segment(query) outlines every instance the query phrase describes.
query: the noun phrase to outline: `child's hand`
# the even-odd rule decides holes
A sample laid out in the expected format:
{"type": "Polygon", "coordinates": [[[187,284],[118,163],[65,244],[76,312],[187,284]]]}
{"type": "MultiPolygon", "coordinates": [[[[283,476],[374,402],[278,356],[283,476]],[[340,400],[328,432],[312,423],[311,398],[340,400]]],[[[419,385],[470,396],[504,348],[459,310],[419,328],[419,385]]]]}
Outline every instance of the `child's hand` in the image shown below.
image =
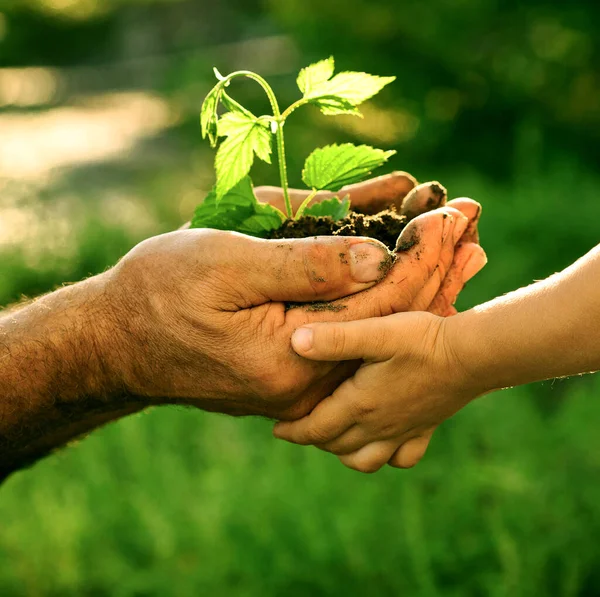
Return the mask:
{"type": "Polygon", "coordinates": [[[484,391],[476,386],[453,353],[445,333],[445,319],[424,312],[414,312],[344,323],[315,324],[298,328],[291,339],[297,354],[312,360],[329,361],[365,359],[354,376],[346,381],[330,396],[317,405],[311,414],[297,421],[277,423],[274,429],[275,437],[299,444],[311,444],[337,455],[345,466],[364,472],[375,472],[387,463],[400,468],[413,467],[423,456],[436,427],[484,391]]]}

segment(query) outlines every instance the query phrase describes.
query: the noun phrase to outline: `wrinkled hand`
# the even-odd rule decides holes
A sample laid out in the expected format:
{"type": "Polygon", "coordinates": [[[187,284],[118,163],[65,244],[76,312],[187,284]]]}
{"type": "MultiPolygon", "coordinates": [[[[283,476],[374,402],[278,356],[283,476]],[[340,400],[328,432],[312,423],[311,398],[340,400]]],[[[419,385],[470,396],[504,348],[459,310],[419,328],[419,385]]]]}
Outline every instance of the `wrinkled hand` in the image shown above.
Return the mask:
{"type": "Polygon", "coordinates": [[[345,323],[319,324],[297,330],[292,340],[295,350],[305,358],[326,361],[364,359],[363,363],[354,376],[344,382],[332,394],[317,405],[310,415],[295,422],[276,423],[274,433],[278,438],[305,445],[311,444],[337,455],[344,465],[362,472],[376,472],[386,463],[403,469],[413,466],[423,457],[435,428],[481,393],[455,356],[446,337],[444,319],[428,313],[408,313],[345,323]]]}
{"type": "MultiPolygon", "coordinates": [[[[322,237],[297,240],[266,241],[230,232],[199,229],[179,231],[149,239],[132,250],[110,274],[106,290],[110,311],[108,332],[114,349],[107,364],[125,394],[146,399],[153,403],[180,403],[232,414],[258,414],[283,419],[294,419],[306,414],[356,369],[357,363],[316,363],[297,356],[290,347],[289,339],[296,328],[312,322],[352,320],[432,307],[437,312],[449,311],[464,282],[476,272],[468,260],[476,258],[477,269],[485,264],[485,256],[472,240],[480,207],[470,200],[461,200],[415,218],[402,234],[400,245],[405,247],[383,281],[375,285],[390,262],[387,250],[378,242],[360,238],[322,237]],[[286,309],[286,302],[328,301],[347,296],[330,304],[286,309]]],[[[377,181],[354,188],[366,196],[382,183],[377,181]]]]}

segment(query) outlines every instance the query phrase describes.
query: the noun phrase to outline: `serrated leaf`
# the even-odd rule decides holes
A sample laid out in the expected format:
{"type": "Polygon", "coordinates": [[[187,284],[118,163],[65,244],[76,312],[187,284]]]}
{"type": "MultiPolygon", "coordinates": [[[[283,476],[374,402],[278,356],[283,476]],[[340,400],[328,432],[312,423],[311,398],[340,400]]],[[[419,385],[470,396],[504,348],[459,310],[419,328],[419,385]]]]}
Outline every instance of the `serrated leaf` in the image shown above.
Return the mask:
{"type": "Polygon", "coordinates": [[[380,90],[388,84],[394,81],[396,77],[382,77],[361,72],[340,72],[331,79],[316,86],[306,96],[307,98],[314,99],[321,97],[333,97],[345,100],[356,106],[377,94],[380,90]]]}
{"type": "Polygon", "coordinates": [[[323,113],[329,115],[346,114],[361,115],[356,107],[377,94],[385,86],[395,80],[395,77],[383,77],[372,75],[362,72],[348,72],[340,72],[332,78],[324,80],[314,85],[304,94],[304,98],[317,105],[323,113]]]}
{"type": "Polygon", "coordinates": [[[348,143],[339,145],[331,145],[317,149],[308,157],[305,163],[302,176],[304,183],[310,188],[321,190],[337,191],[347,184],[351,184],[359,181],[368,175],[374,169],[386,162],[388,158],[395,154],[394,150],[387,151],[376,149],[366,145],[357,146],[348,143]]]}
{"type": "Polygon", "coordinates": [[[308,215],[318,217],[330,217],[335,221],[340,220],[347,216],[350,208],[350,201],[347,195],[342,201],[337,197],[333,197],[313,204],[305,209],[303,215],[306,216],[308,215]]]}
{"type": "Polygon", "coordinates": [[[267,122],[257,119],[253,114],[246,110],[245,112],[229,112],[222,116],[218,123],[218,135],[227,137],[220,145],[215,160],[215,168],[217,177],[216,192],[218,201],[245,176],[249,173],[254,160],[255,154],[265,162],[271,163],[271,133],[267,122]]]}
{"type": "Polygon", "coordinates": [[[301,92],[306,96],[306,94],[311,92],[314,87],[330,79],[334,71],[334,59],[332,55],[329,58],[310,65],[302,69],[297,78],[297,84],[301,92]]]}
{"type": "Polygon", "coordinates": [[[223,90],[223,83],[219,82],[207,95],[202,105],[200,114],[202,137],[205,138],[208,136],[211,146],[215,148],[217,140],[217,128],[218,116],[217,109],[223,90]]]}
{"type": "Polygon", "coordinates": [[[235,231],[263,238],[267,236],[270,231],[280,227],[282,223],[282,214],[271,205],[262,203],[256,199],[250,177],[245,176],[242,180],[225,194],[220,201],[217,201],[216,188],[212,189],[202,204],[197,207],[191,222],[191,228],[209,228],[235,231]]]}

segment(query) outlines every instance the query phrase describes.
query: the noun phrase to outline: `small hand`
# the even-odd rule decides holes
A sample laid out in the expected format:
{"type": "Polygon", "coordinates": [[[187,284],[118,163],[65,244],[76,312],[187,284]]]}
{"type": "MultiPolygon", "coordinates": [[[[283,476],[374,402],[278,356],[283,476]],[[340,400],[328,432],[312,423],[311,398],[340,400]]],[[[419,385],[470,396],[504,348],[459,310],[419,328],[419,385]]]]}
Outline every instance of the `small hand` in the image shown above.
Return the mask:
{"type": "Polygon", "coordinates": [[[362,472],[375,472],[387,463],[400,468],[412,467],[423,457],[435,428],[458,411],[481,392],[456,359],[445,337],[445,319],[427,313],[408,313],[345,323],[329,323],[306,326],[296,330],[292,338],[292,344],[296,352],[307,359],[321,361],[365,360],[355,374],[315,407],[311,414],[297,421],[277,423],[273,431],[276,437],[295,443],[316,446],[337,455],[344,465],[362,472]]]}

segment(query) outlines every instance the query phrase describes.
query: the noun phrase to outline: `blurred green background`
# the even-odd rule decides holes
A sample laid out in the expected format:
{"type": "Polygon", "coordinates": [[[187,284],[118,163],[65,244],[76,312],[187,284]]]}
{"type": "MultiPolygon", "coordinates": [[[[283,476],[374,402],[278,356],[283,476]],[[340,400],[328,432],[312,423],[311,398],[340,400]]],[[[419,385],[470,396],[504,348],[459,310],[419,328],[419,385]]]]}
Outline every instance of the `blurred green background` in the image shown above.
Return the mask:
{"type": "MultiPolygon", "coordinates": [[[[459,306],[466,308],[561,269],[599,242],[598,151],[600,132],[600,5],[597,1],[399,0],[0,0],[0,306],[103,270],[143,238],[181,225],[211,185],[212,152],[199,136],[198,107],[213,82],[211,69],[252,68],[267,77],[285,104],[296,97],[295,73],[310,62],[334,54],[339,69],[398,75],[398,81],[365,107],[365,119],[323,117],[314,109],[300,111],[286,124],[291,180],[298,186],[302,161],[315,145],[348,139],[398,150],[389,169],[407,169],[421,180],[440,179],[454,196],[473,196],[485,205],[481,233],[490,264],[465,290],[459,306]]],[[[542,383],[496,394],[472,405],[438,430],[425,461],[412,471],[386,470],[372,477],[346,470],[330,455],[273,441],[267,420],[239,420],[177,408],[158,409],[114,424],[9,480],[0,488],[0,596],[372,595],[442,596],[600,596],[600,434],[599,377],[542,383]]],[[[267,105],[254,84],[239,83],[231,92],[259,111],[267,105]]],[[[258,182],[277,183],[275,168],[258,167],[254,177],[258,182]]]]}

